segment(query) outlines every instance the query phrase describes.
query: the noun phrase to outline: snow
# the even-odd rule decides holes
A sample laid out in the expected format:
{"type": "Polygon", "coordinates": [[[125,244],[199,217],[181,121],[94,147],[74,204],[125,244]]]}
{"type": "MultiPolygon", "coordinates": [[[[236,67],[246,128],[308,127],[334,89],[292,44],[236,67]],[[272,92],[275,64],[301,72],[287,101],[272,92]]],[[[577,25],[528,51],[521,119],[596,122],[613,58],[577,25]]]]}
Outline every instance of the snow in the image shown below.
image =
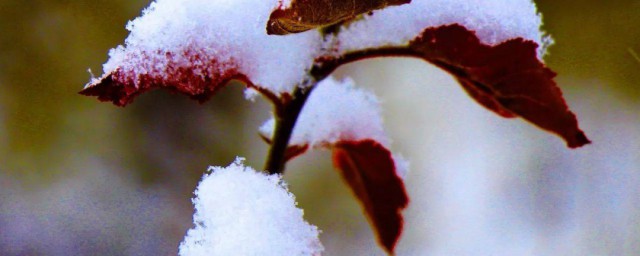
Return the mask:
{"type": "Polygon", "coordinates": [[[371,15],[364,15],[364,19],[352,23],[339,34],[340,47],[338,51],[342,53],[365,48],[388,46],[399,46],[406,45],[426,28],[457,23],[464,26],[468,29],[475,31],[481,42],[491,45],[495,45],[510,39],[519,37],[536,42],[540,47],[539,56],[544,56],[546,48],[552,41],[540,28],[542,24],[541,17],[538,13],[534,2],[529,0],[499,0],[481,1],[459,0],[414,0],[409,4],[388,7],[383,10],[376,11],[371,15]]]}
{"type": "MultiPolygon", "coordinates": [[[[335,51],[339,54],[365,48],[387,46],[402,46],[418,36],[425,28],[457,23],[477,32],[482,42],[493,45],[509,39],[520,37],[534,41],[541,45],[539,55],[543,56],[546,46],[552,41],[539,29],[542,23],[534,2],[527,0],[499,0],[485,1],[453,0],[414,0],[409,4],[394,6],[365,15],[363,19],[348,23],[338,36],[324,41],[318,30],[284,36],[266,35],[266,25],[272,11],[278,8],[285,8],[291,5],[291,0],[156,0],[137,18],[126,25],[130,33],[124,44],[109,51],[109,59],[103,66],[104,77],[118,69],[126,77],[122,78],[137,85],[141,82],[140,75],[150,75],[161,80],[170,78],[176,70],[188,70],[203,79],[214,78],[235,70],[244,75],[255,84],[276,94],[291,93],[296,85],[304,86],[308,71],[317,57],[327,54],[327,50],[335,51]],[[337,48],[330,46],[337,42],[337,48]]],[[[92,79],[90,85],[99,80],[92,79]]]]}
{"type": "MultiPolygon", "coordinates": [[[[297,145],[303,145],[307,144],[313,147],[327,146],[343,140],[352,141],[367,139],[372,139],[386,146],[390,143],[384,131],[379,101],[373,93],[355,87],[353,80],[349,79],[338,81],[331,76],[317,84],[302,110],[291,137],[290,144],[297,145]]],[[[273,117],[260,128],[260,132],[267,137],[272,137],[275,123],[273,117]]]]}
{"type": "Polygon", "coordinates": [[[278,9],[285,9],[291,7],[294,0],[280,0],[281,4],[280,8],[278,9]]]}
{"type": "MultiPolygon", "coordinates": [[[[330,147],[340,141],[357,141],[371,139],[379,143],[388,149],[390,141],[384,130],[379,99],[372,92],[356,87],[353,80],[349,78],[339,81],[332,77],[329,77],[317,84],[302,110],[299,117],[290,140],[290,145],[308,145],[312,148],[330,147]]],[[[393,158],[398,176],[402,178],[406,177],[409,169],[409,163],[401,155],[393,154],[393,158]]],[[[275,119],[272,117],[260,127],[260,132],[263,136],[271,138],[275,128],[275,119]]]]}
{"type": "Polygon", "coordinates": [[[239,158],[228,167],[209,167],[210,174],[205,174],[203,178],[195,192],[196,196],[193,200],[196,210],[194,217],[195,227],[188,231],[184,241],[180,244],[179,256],[252,255],[319,255],[324,250],[318,238],[320,230],[303,220],[303,211],[297,208],[294,196],[288,192],[286,185],[282,180],[280,176],[263,174],[243,165],[243,158],[239,158]]]}
{"type": "Polygon", "coordinates": [[[305,79],[306,72],[320,53],[322,41],[320,34],[316,31],[285,36],[266,35],[266,26],[270,13],[279,6],[279,0],[263,0],[259,1],[247,0],[157,0],[144,10],[142,15],[126,25],[130,33],[123,46],[119,46],[109,52],[109,60],[103,67],[105,75],[119,68],[131,75],[131,80],[137,82],[136,77],[141,74],[150,74],[160,77],[171,76],[171,71],[182,68],[193,71],[196,75],[213,77],[228,70],[237,69],[248,77],[254,83],[275,93],[291,92],[296,85],[305,79]]]}

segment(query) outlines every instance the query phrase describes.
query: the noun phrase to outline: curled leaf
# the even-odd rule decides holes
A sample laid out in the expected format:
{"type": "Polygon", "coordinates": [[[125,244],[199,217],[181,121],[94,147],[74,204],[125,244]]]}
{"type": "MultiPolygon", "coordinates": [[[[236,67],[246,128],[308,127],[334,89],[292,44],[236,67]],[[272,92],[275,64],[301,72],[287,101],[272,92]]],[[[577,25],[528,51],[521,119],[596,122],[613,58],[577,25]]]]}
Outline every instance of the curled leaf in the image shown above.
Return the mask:
{"type": "Polygon", "coordinates": [[[364,140],[360,141],[342,141],[333,146],[333,157],[334,165],[339,169],[342,176],[363,206],[366,214],[374,227],[377,238],[387,251],[392,253],[402,231],[403,223],[401,212],[409,202],[402,179],[398,177],[392,154],[380,144],[372,140],[364,140]]]}
{"type": "Polygon", "coordinates": [[[399,5],[409,3],[411,0],[365,0],[345,1],[341,0],[337,1],[331,0],[292,0],[290,7],[276,9],[271,15],[266,28],[268,34],[272,34],[283,35],[291,33],[297,33],[320,27],[331,25],[343,21],[351,19],[361,14],[375,10],[384,8],[391,5],[399,5]]]}

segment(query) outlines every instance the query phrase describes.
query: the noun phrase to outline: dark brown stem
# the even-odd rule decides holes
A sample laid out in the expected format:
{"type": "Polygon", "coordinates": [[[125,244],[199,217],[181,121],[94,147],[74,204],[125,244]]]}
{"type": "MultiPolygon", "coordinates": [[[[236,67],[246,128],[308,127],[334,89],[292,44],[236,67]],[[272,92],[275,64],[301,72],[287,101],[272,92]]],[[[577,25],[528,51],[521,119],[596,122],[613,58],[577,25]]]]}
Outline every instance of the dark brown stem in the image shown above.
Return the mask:
{"type": "MultiPolygon", "coordinates": [[[[330,75],[334,70],[343,65],[366,59],[382,57],[416,57],[420,55],[408,47],[383,47],[379,48],[367,49],[346,53],[338,57],[332,57],[315,60],[319,63],[310,70],[312,76],[317,78],[320,77],[323,79],[330,75]]],[[[320,79],[316,81],[322,80],[320,79]]]]}
{"type": "Polygon", "coordinates": [[[305,103],[315,86],[315,85],[303,88],[297,88],[294,90],[293,97],[290,101],[281,102],[280,106],[276,107],[275,120],[275,129],[273,137],[271,140],[271,146],[269,150],[269,154],[265,166],[265,170],[270,174],[280,174],[284,173],[286,160],[286,153],[292,133],[299,115],[305,103]]]}

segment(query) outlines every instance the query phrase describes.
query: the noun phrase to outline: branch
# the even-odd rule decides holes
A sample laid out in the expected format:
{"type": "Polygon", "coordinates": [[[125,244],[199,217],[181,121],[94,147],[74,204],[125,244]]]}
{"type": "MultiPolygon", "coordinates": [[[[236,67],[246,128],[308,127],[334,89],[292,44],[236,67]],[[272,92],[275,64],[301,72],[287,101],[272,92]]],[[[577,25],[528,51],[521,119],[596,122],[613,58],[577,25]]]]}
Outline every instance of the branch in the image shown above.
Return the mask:
{"type": "Polygon", "coordinates": [[[311,86],[303,88],[298,87],[294,91],[292,99],[281,102],[281,105],[276,104],[275,122],[276,121],[274,134],[271,140],[271,146],[269,150],[269,154],[264,169],[270,174],[280,174],[284,173],[286,160],[287,160],[286,153],[293,130],[300,113],[305,103],[315,86],[315,83],[311,86]]]}

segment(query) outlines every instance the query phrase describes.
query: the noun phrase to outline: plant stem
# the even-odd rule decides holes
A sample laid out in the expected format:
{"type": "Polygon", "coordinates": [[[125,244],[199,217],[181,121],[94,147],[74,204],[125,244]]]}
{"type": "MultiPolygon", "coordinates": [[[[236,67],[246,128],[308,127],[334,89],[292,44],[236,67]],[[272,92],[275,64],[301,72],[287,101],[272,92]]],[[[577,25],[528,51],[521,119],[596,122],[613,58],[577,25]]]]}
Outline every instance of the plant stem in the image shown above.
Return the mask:
{"type": "MultiPolygon", "coordinates": [[[[323,80],[327,77],[340,65],[352,61],[349,59],[338,59],[319,65],[315,65],[309,72],[312,83],[304,88],[298,87],[294,90],[292,99],[287,97],[282,98],[272,95],[268,92],[263,92],[275,105],[275,129],[268,155],[264,169],[270,174],[283,174],[285,170],[285,165],[287,160],[287,150],[289,146],[289,141],[301,110],[318,82],[323,80]]],[[[330,29],[325,33],[336,32],[330,29]]]]}
{"type": "Polygon", "coordinates": [[[298,117],[305,103],[316,84],[308,87],[295,89],[291,100],[282,103],[281,107],[276,107],[275,120],[276,121],[274,134],[272,139],[268,157],[264,169],[270,174],[283,174],[285,169],[286,160],[286,154],[290,139],[298,117]]]}

